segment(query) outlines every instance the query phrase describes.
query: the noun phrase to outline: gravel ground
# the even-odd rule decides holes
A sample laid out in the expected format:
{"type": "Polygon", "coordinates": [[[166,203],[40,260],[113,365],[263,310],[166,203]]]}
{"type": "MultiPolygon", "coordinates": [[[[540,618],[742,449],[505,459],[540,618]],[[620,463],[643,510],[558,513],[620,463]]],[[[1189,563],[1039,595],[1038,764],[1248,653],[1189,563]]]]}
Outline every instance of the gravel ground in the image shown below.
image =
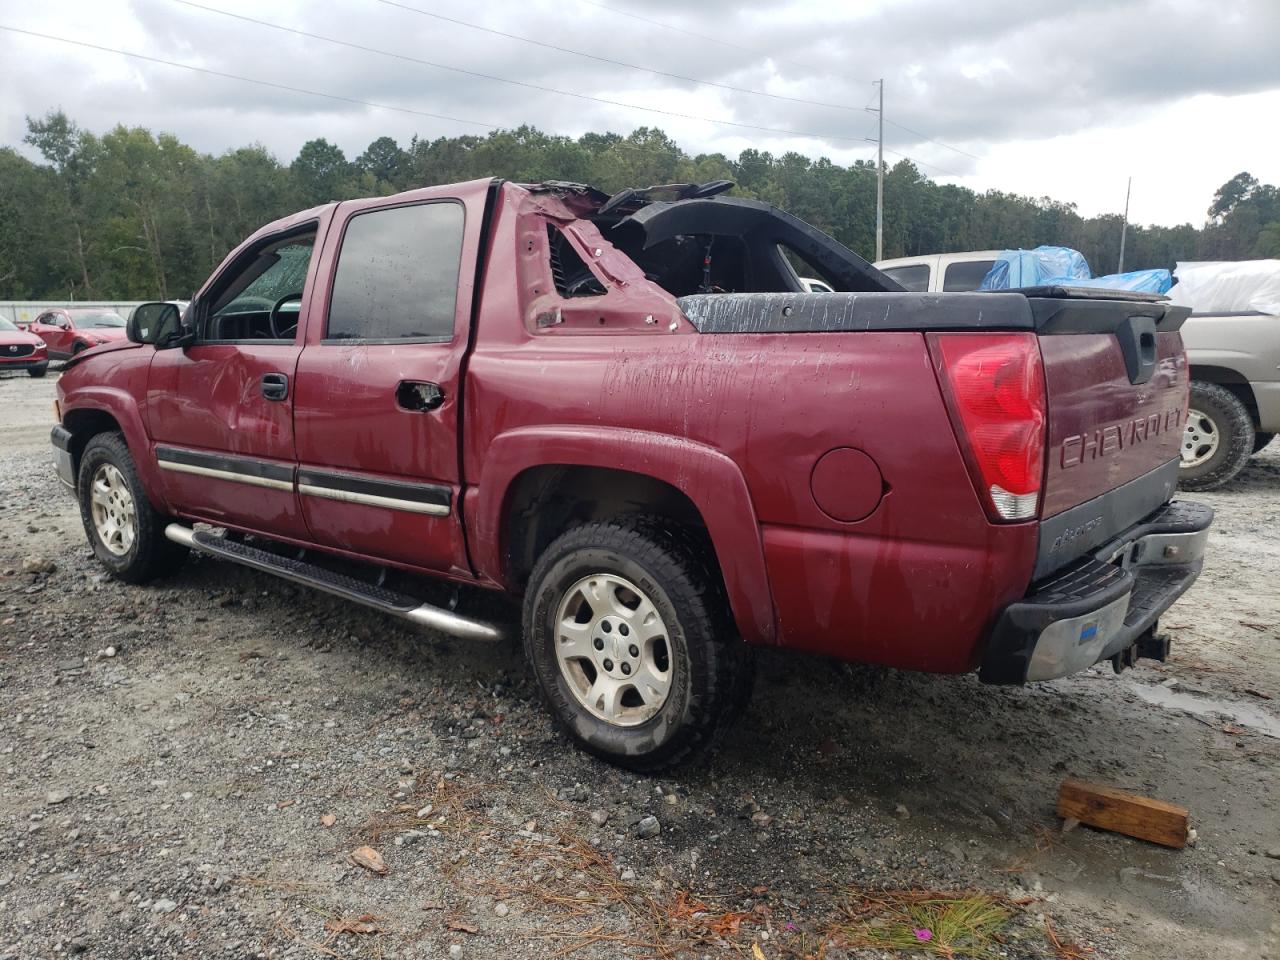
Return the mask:
{"type": "Polygon", "coordinates": [[[776,653],[762,654],[753,706],[710,765],[643,780],[576,753],[549,724],[515,645],[490,648],[411,631],[394,621],[231,565],[194,559],[161,585],[132,588],[104,578],[86,546],[74,501],[57,483],[47,451],[55,377],[0,380],[0,958],[363,957],[893,956],[830,936],[834,924],[879,917],[864,933],[896,929],[891,910],[915,895],[867,891],[978,890],[1015,913],[987,955],[1023,958],[1280,958],[1280,814],[1275,783],[1280,757],[1280,445],[1264,452],[1226,492],[1198,495],[1219,511],[1202,580],[1164,619],[1174,642],[1172,660],[1113,675],[1109,667],[1024,689],[983,688],[976,680],[858,669],[776,653]],[[1056,787],[1067,774],[1108,783],[1188,806],[1199,843],[1177,852],[1085,828],[1063,834],[1053,812],[1056,787]],[[359,847],[370,847],[383,876],[352,861],[359,847]]]}

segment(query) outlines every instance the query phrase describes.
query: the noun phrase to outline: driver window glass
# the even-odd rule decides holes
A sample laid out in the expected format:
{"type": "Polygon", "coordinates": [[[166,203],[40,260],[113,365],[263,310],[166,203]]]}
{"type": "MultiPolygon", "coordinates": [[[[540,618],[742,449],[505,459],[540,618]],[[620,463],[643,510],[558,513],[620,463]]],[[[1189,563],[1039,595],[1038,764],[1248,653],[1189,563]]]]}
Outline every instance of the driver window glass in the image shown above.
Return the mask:
{"type": "Polygon", "coordinates": [[[295,340],[301,303],[316,238],[314,232],[268,243],[221,282],[213,294],[212,306],[204,318],[199,338],[203,342],[219,342],[253,340],[295,340]],[[276,313],[274,331],[272,323],[272,310],[276,313]]]}

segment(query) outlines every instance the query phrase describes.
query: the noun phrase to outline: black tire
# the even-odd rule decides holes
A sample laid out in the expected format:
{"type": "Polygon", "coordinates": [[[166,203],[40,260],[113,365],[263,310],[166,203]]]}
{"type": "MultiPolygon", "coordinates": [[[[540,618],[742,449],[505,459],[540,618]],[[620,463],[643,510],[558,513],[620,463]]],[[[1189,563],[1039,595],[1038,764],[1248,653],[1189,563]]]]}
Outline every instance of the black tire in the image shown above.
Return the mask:
{"type": "MultiPolygon", "coordinates": [[[[1196,490],[1214,489],[1227,483],[1239,473],[1253,452],[1255,433],[1249,411],[1235,395],[1220,385],[1193,380],[1190,386],[1189,419],[1201,415],[1201,439],[1207,443],[1216,439],[1216,450],[1202,462],[1192,465],[1183,464],[1179,472],[1179,485],[1185,489],[1196,490]]],[[[1193,441],[1187,436],[1183,441],[1184,453],[1193,441]]]]}
{"type": "Polygon", "coordinates": [[[1252,453],[1256,454],[1262,451],[1275,437],[1275,433],[1267,433],[1255,431],[1255,438],[1253,446],[1252,453]]]}
{"type": "Polygon", "coordinates": [[[48,363],[47,361],[36,366],[30,367],[27,371],[30,377],[35,378],[41,378],[45,376],[48,370],[48,363]]]}
{"type": "Polygon", "coordinates": [[[72,345],[71,356],[74,357],[88,348],[88,344],[81,342],[77,342],[72,345]]]}
{"type": "Polygon", "coordinates": [[[630,517],[581,525],[558,538],[542,553],[531,575],[524,601],[524,645],[541,689],[556,719],[572,739],[592,754],[632,770],[651,772],[674,766],[715,745],[744,707],[751,690],[753,658],[736,633],[710,546],[703,537],[655,519],[630,517]],[[640,589],[654,605],[666,628],[665,659],[672,680],[665,700],[653,715],[634,725],[623,726],[595,716],[572,691],[558,660],[556,618],[562,601],[575,585],[598,573],[625,578],[640,589]]]}
{"type": "Polygon", "coordinates": [[[97,558],[112,576],[129,583],[144,583],[177,570],[187,556],[188,549],[167,539],[163,532],[169,519],[155,509],[147,498],[125,440],[120,433],[111,432],[94,435],[88,442],[80,459],[77,487],[81,515],[86,534],[97,558]],[[107,464],[114,466],[122,477],[132,499],[134,534],[131,545],[121,554],[115,553],[106,545],[95,524],[92,511],[94,477],[107,464]]]}

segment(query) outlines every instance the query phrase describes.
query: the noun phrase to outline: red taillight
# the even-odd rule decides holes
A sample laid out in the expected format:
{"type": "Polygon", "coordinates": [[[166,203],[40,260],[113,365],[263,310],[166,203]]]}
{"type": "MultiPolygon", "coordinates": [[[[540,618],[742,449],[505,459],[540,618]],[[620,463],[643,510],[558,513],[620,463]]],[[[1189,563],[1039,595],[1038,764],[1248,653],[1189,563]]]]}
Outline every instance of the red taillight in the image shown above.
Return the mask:
{"type": "Polygon", "coordinates": [[[1046,405],[1042,360],[1035,334],[943,334],[930,335],[930,343],[953,423],[964,447],[971,474],[991,519],[1006,521],[1031,519],[1037,515],[1044,468],[1046,405]]]}

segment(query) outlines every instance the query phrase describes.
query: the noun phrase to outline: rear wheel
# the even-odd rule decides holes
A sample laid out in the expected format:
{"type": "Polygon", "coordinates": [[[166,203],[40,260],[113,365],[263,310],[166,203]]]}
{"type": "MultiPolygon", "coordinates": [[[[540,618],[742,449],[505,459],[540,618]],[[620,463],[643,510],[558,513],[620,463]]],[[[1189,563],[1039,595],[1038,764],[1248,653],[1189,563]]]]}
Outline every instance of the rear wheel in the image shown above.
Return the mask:
{"type": "Polygon", "coordinates": [[[1255,439],[1252,452],[1256,454],[1260,452],[1271,442],[1275,435],[1274,433],[1255,432],[1255,439]]]}
{"type": "Polygon", "coordinates": [[[164,528],[168,520],[153,507],[147,498],[124,439],[119,433],[101,433],[90,439],[81,457],[77,485],[82,520],[90,543],[99,561],[114,576],[129,583],[142,583],[172,571],[180,566],[188,550],[164,537],[164,528]]]}
{"type": "Polygon", "coordinates": [[[689,533],[652,520],[629,518],[583,525],[561,536],[542,554],[530,578],[524,609],[526,650],[542,690],[556,718],[575,741],[594,754],[631,769],[653,771],[672,766],[715,744],[745,703],[751,680],[750,655],[736,634],[708,546],[689,533]]]}
{"type": "Polygon", "coordinates": [[[1235,395],[1220,385],[1192,380],[1188,414],[1182,442],[1179,484],[1186,489],[1211,489],[1224,485],[1236,476],[1254,451],[1255,433],[1248,410],[1235,395]]]}

